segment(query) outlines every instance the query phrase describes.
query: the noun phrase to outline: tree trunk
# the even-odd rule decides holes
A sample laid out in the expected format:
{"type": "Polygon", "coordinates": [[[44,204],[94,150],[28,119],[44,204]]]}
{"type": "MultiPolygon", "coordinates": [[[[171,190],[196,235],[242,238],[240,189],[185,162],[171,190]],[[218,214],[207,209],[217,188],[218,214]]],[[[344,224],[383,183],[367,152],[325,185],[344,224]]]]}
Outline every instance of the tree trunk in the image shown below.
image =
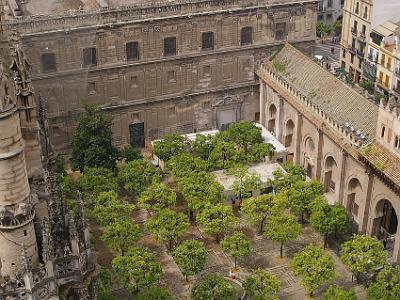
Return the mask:
{"type": "Polygon", "coordinates": [[[172,251],[172,239],[170,239],[169,242],[169,251],[172,251]]]}
{"type": "Polygon", "coordinates": [[[188,276],[189,275],[185,274],[185,281],[188,282],[188,276]]]}
{"type": "Polygon", "coordinates": [[[283,242],[281,242],[280,249],[280,258],[283,258],[283,242]]]}
{"type": "Polygon", "coordinates": [[[328,234],[325,234],[324,237],[324,249],[328,248],[327,247],[328,238],[328,234]]]}
{"type": "Polygon", "coordinates": [[[266,217],[264,217],[261,221],[260,223],[259,232],[260,236],[263,232],[264,230],[264,224],[266,220],[266,217]]]}
{"type": "Polygon", "coordinates": [[[237,257],[234,257],[234,267],[236,270],[237,264],[237,257]]]}
{"type": "Polygon", "coordinates": [[[301,211],[301,224],[304,224],[304,211],[301,211]]]}
{"type": "Polygon", "coordinates": [[[221,242],[220,241],[220,237],[219,234],[216,234],[215,237],[217,243],[221,242]]]}

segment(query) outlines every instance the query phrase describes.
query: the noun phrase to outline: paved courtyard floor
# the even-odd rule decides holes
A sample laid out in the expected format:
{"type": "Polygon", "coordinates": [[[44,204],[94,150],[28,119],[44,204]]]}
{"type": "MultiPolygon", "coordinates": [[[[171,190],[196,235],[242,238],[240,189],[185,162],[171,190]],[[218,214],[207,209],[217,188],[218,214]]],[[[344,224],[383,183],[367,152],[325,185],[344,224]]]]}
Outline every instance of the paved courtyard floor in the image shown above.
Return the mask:
{"type": "MultiPolygon", "coordinates": [[[[257,234],[253,228],[248,225],[241,219],[240,228],[251,241],[251,254],[238,261],[239,272],[237,273],[239,280],[243,281],[252,269],[259,268],[265,269],[276,275],[280,279],[282,286],[282,290],[280,294],[280,299],[292,299],[296,300],[307,299],[306,293],[304,289],[299,283],[299,279],[294,275],[289,266],[289,262],[295,253],[311,243],[323,245],[322,237],[313,230],[307,225],[303,227],[301,236],[297,240],[288,243],[284,247],[284,258],[279,258],[279,243],[274,242],[267,239],[263,236],[257,234]]],[[[174,262],[165,245],[158,243],[150,234],[147,234],[141,239],[140,244],[149,248],[156,253],[157,257],[162,265],[163,273],[160,280],[160,284],[167,287],[178,299],[189,299],[191,284],[186,283],[184,277],[177,266],[174,262]]],[[[234,261],[229,255],[225,254],[213,238],[202,233],[200,229],[195,225],[191,225],[188,233],[183,239],[193,238],[202,240],[205,244],[209,252],[208,261],[203,271],[197,275],[198,278],[210,273],[218,273],[224,276],[229,276],[230,271],[234,265],[234,261]]],[[[360,299],[366,299],[364,288],[351,281],[351,274],[343,265],[340,260],[334,252],[330,251],[336,263],[337,274],[337,278],[334,283],[348,288],[355,287],[360,299]]],[[[138,209],[135,214],[135,218],[137,222],[143,222],[147,215],[146,211],[138,209]]],[[[321,291],[317,291],[314,296],[319,300],[321,291]]],[[[192,282],[197,278],[191,278],[192,282]]]]}

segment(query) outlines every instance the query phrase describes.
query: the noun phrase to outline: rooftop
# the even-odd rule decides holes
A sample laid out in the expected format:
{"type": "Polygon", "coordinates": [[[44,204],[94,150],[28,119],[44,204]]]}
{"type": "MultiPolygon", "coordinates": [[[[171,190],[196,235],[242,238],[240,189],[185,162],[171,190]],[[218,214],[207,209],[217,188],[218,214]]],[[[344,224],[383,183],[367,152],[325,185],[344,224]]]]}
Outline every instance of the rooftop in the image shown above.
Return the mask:
{"type": "Polygon", "coordinates": [[[311,102],[331,118],[343,127],[347,127],[356,134],[358,132],[365,136],[365,142],[370,142],[374,138],[376,130],[378,113],[378,107],[356,91],[295,48],[287,43],[267,64],[289,84],[307,98],[311,102]]]}
{"type": "Polygon", "coordinates": [[[255,123],[256,126],[260,128],[261,128],[261,134],[264,141],[266,143],[273,145],[275,149],[274,151],[277,153],[279,153],[286,152],[287,150],[283,144],[274,136],[268,131],[265,127],[258,123],[255,123]]]}
{"type": "MultiPolygon", "coordinates": [[[[215,6],[218,5],[228,8],[241,8],[255,6],[283,5],[292,3],[307,2],[316,2],[316,0],[260,0],[256,1],[244,0],[227,0],[222,3],[215,0],[27,0],[23,1],[15,0],[4,0],[4,4],[5,18],[9,20],[16,19],[23,17],[54,17],[62,15],[71,15],[81,13],[85,13],[99,12],[108,10],[128,8],[136,9],[145,8],[169,6],[187,4],[194,7],[195,4],[208,3],[215,2],[215,6]]],[[[177,10],[171,9],[176,14],[181,13],[181,7],[177,10]]],[[[186,9],[182,12],[191,12],[186,9]]],[[[164,12],[161,8],[158,12],[164,12]]],[[[192,10],[193,8],[188,9],[192,10]]]]}
{"type": "MultiPolygon", "coordinates": [[[[263,162],[263,163],[256,164],[248,168],[248,174],[255,174],[259,175],[262,183],[267,183],[269,179],[273,179],[273,175],[272,173],[276,170],[280,170],[285,172],[279,163],[267,163],[263,162]]],[[[232,190],[232,185],[236,178],[234,175],[230,174],[224,170],[218,170],[211,173],[215,176],[217,181],[223,186],[225,191],[229,191],[232,190]]]]}
{"type": "Polygon", "coordinates": [[[371,165],[378,171],[385,175],[388,178],[397,186],[399,190],[400,186],[400,162],[399,157],[378,143],[375,142],[367,146],[362,149],[362,155],[365,159],[363,160],[366,161],[371,165]]]}

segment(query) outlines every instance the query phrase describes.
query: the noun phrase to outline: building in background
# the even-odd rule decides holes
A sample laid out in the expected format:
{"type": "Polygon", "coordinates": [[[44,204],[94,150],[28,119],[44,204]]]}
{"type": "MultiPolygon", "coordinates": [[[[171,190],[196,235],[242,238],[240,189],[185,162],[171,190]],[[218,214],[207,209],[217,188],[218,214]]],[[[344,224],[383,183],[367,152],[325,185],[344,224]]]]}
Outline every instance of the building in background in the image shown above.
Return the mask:
{"type": "Polygon", "coordinates": [[[260,62],[288,40],[307,51],[316,39],[317,0],[252,1],[248,0],[204,1],[156,1],[131,0],[134,5],[126,6],[127,1],[118,0],[76,1],[53,1],[40,0],[20,2],[15,7],[6,2],[3,28],[18,30],[23,37],[22,43],[31,64],[32,81],[36,91],[46,98],[51,139],[57,151],[67,151],[70,146],[75,126],[75,116],[83,110],[84,103],[94,105],[113,116],[113,138],[117,146],[130,144],[135,147],[142,147],[150,141],[161,137],[167,133],[187,133],[224,127],[228,124],[240,120],[257,121],[259,117],[258,96],[258,81],[254,73],[260,62]]]}
{"type": "Polygon", "coordinates": [[[344,0],[319,0],[318,5],[318,20],[319,22],[323,22],[328,25],[332,25],[337,21],[342,19],[342,12],[344,4],[344,0]]]}
{"type": "Polygon", "coordinates": [[[318,179],[323,185],[326,198],[331,204],[340,203],[349,211],[355,231],[377,237],[384,243],[392,262],[400,262],[400,224],[398,220],[400,212],[400,102],[391,96],[389,100],[383,99],[379,107],[296,49],[287,44],[283,49],[262,64],[257,73],[260,78],[260,123],[269,128],[274,128],[277,138],[283,143],[288,135],[292,136],[289,143],[285,143],[289,153],[293,153],[295,163],[301,165],[306,169],[308,177],[318,179]]]}
{"type": "Polygon", "coordinates": [[[361,79],[371,80],[375,71],[376,61],[376,57],[372,57],[364,68],[364,65],[368,57],[367,46],[370,38],[371,28],[375,28],[387,21],[395,22],[400,20],[400,2],[396,0],[346,0],[344,5],[343,14],[342,34],[341,45],[341,66],[349,75],[353,77],[354,82],[359,83],[361,79]],[[367,73],[364,75],[364,69],[367,73]]]}
{"type": "Polygon", "coordinates": [[[362,67],[366,54],[366,46],[370,31],[372,16],[373,4],[373,0],[347,0],[344,5],[343,14],[342,34],[341,43],[341,66],[348,74],[354,78],[354,81],[358,83],[361,79],[362,73],[362,67]]]}

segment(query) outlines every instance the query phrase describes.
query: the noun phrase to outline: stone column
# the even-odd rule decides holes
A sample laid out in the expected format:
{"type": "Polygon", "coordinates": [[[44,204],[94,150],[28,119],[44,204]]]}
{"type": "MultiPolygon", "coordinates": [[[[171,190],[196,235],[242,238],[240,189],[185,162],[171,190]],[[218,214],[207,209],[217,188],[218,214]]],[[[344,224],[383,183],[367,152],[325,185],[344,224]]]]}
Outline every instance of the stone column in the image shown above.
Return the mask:
{"type": "Polygon", "coordinates": [[[396,234],[395,239],[394,246],[393,250],[392,263],[399,263],[400,261],[400,223],[398,223],[397,231],[396,234]]]}
{"type": "Polygon", "coordinates": [[[322,177],[322,175],[321,177],[322,167],[322,163],[323,156],[322,158],[323,152],[322,154],[323,146],[323,132],[319,128],[317,129],[318,133],[318,143],[317,147],[318,147],[317,151],[317,155],[316,172],[316,177],[320,182],[322,177]]]}
{"type": "Polygon", "coordinates": [[[365,199],[365,204],[364,211],[360,226],[360,232],[362,233],[366,233],[370,235],[374,235],[373,229],[374,223],[373,225],[374,219],[371,218],[375,215],[373,211],[371,211],[371,202],[373,183],[373,174],[371,173],[367,170],[366,173],[368,176],[367,191],[365,199]]]}
{"type": "Polygon", "coordinates": [[[300,165],[301,163],[300,158],[301,160],[301,153],[302,135],[302,131],[303,117],[301,113],[298,113],[297,116],[297,123],[295,128],[296,132],[295,152],[295,160],[294,158],[295,164],[300,165]]]}
{"type": "Polygon", "coordinates": [[[266,127],[265,120],[265,95],[264,97],[265,86],[264,82],[260,79],[260,124],[266,127]]]}
{"type": "Polygon", "coordinates": [[[338,198],[339,203],[343,205],[344,203],[344,194],[346,189],[345,184],[346,167],[347,159],[348,155],[346,151],[342,150],[342,160],[340,174],[340,179],[338,189],[338,194],[339,200],[338,198]]]}
{"type": "Polygon", "coordinates": [[[276,136],[279,141],[283,144],[284,144],[283,137],[284,118],[284,101],[282,97],[280,95],[279,98],[279,105],[278,110],[279,108],[278,117],[276,121],[276,136]]]}

